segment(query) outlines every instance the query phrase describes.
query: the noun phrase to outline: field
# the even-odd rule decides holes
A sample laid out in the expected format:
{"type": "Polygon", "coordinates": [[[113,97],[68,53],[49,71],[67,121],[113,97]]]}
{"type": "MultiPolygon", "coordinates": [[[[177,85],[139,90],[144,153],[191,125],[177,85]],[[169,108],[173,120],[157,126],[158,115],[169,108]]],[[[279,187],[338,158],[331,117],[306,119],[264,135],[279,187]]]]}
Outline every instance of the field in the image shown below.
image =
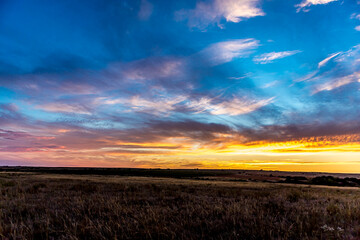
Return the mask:
{"type": "MultiPolygon", "coordinates": [[[[190,171],[185,174],[185,178],[164,176],[160,177],[148,176],[121,176],[113,174],[73,174],[35,170],[11,171],[7,169],[0,173],[0,239],[7,239],[360,239],[360,191],[358,187],[335,187],[310,184],[295,184],[278,182],[260,181],[252,181],[230,178],[227,174],[211,171],[195,175],[190,171]]],[[[265,173],[278,179],[282,173],[265,173]]],[[[262,172],[258,170],[258,174],[248,174],[261,176],[262,172]]],[[[148,172],[144,175],[155,175],[148,172]]]]}

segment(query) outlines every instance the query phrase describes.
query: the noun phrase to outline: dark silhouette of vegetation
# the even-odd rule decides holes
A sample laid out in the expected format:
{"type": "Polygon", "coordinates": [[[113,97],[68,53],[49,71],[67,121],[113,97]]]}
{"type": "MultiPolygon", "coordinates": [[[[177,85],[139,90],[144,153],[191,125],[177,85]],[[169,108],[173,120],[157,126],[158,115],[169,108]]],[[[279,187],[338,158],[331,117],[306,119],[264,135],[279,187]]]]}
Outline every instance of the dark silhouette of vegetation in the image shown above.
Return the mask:
{"type": "Polygon", "coordinates": [[[308,183],[308,179],[306,177],[300,176],[286,176],[286,178],[284,182],[287,183],[303,184],[306,183],[304,184],[308,183]]]}
{"type": "Polygon", "coordinates": [[[230,173],[222,170],[208,170],[186,169],[152,169],[130,168],[87,168],[65,167],[0,167],[0,172],[35,172],[39,173],[60,174],[92,175],[106,175],[129,176],[135,176],[158,177],[185,178],[190,178],[210,176],[222,176],[230,173]]]}
{"type": "Polygon", "coordinates": [[[319,185],[338,186],[345,186],[356,187],[360,187],[360,180],[355,178],[338,178],[331,176],[322,176],[318,177],[312,178],[310,182],[313,184],[319,185]]]}

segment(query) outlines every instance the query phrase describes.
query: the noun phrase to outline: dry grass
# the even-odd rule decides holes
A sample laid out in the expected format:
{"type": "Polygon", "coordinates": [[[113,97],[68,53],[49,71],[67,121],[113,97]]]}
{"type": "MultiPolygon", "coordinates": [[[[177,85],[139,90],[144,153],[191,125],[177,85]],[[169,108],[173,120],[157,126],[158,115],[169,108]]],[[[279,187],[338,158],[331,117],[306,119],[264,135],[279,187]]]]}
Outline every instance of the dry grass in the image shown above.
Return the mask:
{"type": "Polygon", "coordinates": [[[2,173],[0,177],[0,238],[5,239],[355,239],[360,237],[360,192],[357,188],[349,189],[314,187],[268,183],[241,183],[160,178],[95,176],[59,175],[42,174],[2,173]]]}

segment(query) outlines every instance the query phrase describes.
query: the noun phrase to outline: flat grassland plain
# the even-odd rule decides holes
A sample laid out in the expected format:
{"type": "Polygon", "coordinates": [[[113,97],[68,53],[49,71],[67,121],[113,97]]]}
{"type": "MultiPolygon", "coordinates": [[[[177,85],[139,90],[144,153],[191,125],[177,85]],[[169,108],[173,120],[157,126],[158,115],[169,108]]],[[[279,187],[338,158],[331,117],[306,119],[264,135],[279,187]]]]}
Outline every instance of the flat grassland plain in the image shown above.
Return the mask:
{"type": "Polygon", "coordinates": [[[360,239],[360,191],[357,180],[358,175],[328,175],[312,173],[295,173],[256,171],[184,170],[108,170],[32,168],[0,168],[0,239],[360,239]]]}

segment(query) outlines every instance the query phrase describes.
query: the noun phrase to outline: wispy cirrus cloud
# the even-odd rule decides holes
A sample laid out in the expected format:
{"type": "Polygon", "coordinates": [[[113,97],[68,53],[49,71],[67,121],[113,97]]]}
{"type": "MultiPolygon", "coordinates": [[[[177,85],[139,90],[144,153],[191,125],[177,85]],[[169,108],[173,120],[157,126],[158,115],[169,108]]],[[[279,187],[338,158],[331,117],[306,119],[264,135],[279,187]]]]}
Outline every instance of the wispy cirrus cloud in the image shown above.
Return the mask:
{"type": "Polygon", "coordinates": [[[195,9],[187,10],[181,10],[176,12],[175,15],[176,19],[181,20],[187,19],[190,27],[193,28],[205,29],[209,25],[216,22],[218,26],[223,27],[220,23],[223,18],[228,22],[232,22],[237,23],[245,19],[246,19],[258,16],[264,16],[265,14],[259,6],[261,1],[257,0],[244,0],[240,1],[236,0],[213,0],[210,2],[197,2],[195,9]]]}
{"type": "Polygon", "coordinates": [[[215,102],[214,99],[209,98],[205,97],[196,101],[192,101],[187,104],[187,106],[195,111],[200,112],[208,112],[214,115],[227,115],[232,116],[246,114],[253,112],[273,102],[274,98],[270,98],[261,100],[251,100],[236,98],[231,99],[233,100],[227,100],[219,102],[215,102]]]}
{"type": "Polygon", "coordinates": [[[314,90],[313,93],[314,94],[315,94],[322,91],[330,91],[332,90],[351,83],[354,82],[360,82],[360,72],[355,72],[357,73],[349,74],[349,75],[333,79],[330,81],[320,84],[316,85],[314,90]]]}
{"type": "Polygon", "coordinates": [[[178,111],[183,112],[187,112],[195,114],[203,113],[205,112],[214,115],[222,115],[233,116],[247,114],[251,113],[273,102],[274,98],[263,99],[261,100],[241,98],[234,98],[230,100],[213,98],[207,97],[193,98],[189,95],[178,95],[176,96],[158,97],[146,99],[139,96],[135,96],[129,99],[102,99],[102,104],[114,105],[115,104],[121,104],[128,107],[126,111],[142,112],[158,116],[160,115],[165,116],[178,111]]]}
{"type": "Polygon", "coordinates": [[[312,95],[324,91],[330,91],[351,83],[359,81],[360,77],[360,45],[356,45],[349,50],[345,52],[341,52],[330,55],[330,56],[322,61],[318,65],[318,70],[312,75],[310,79],[316,80],[314,85],[311,87],[313,88],[312,95]],[[333,63],[333,67],[329,70],[322,70],[322,67],[330,61],[333,63]]]}
{"type": "Polygon", "coordinates": [[[355,82],[359,82],[360,64],[360,45],[356,45],[347,51],[334,53],[330,55],[326,58],[319,62],[316,69],[305,76],[301,78],[296,80],[296,82],[300,82],[304,81],[311,82],[311,94],[315,94],[324,91],[330,91],[355,82]]]}
{"type": "Polygon", "coordinates": [[[294,50],[292,51],[274,52],[266,53],[256,56],[253,60],[257,63],[264,64],[271,63],[275,60],[280,59],[294,55],[298,53],[299,53],[303,52],[299,50],[294,50]]]}
{"type": "Polygon", "coordinates": [[[353,14],[352,14],[350,18],[353,19],[355,19],[360,20],[360,14],[355,13],[353,14]]]}
{"type": "MultiPolygon", "coordinates": [[[[353,19],[360,20],[360,14],[355,13],[353,14],[352,14],[350,18],[353,19]]],[[[360,25],[358,26],[356,26],[355,29],[356,31],[360,31],[360,25]]]]}
{"type": "Polygon", "coordinates": [[[338,52],[336,53],[330,54],[328,57],[320,61],[317,66],[317,69],[307,74],[306,76],[302,77],[301,78],[296,80],[296,82],[301,82],[305,81],[312,80],[319,78],[319,76],[317,76],[321,70],[321,68],[325,67],[328,63],[329,62],[333,60],[336,56],[343,54],[343,52],[338,52]]]}
{"type": "Polygon", "coordinates": [[[339,0],[303,0],[302,2],[294,6],[297,7],[297,12],[303,11],[306,12],[310,10],[307,8],[313,5],[317,5],[328,4],[328,3],[337,1],[339,0]]]}
{"type": "Polygon", "coordinates": [[[131,111],[139,112],[143,112],[155,115],[167,115],[171,114],[171,112],[175,110],[177,105],[186,100],[186,96],[166,97],[162,97],[147,99],[141,97],[137,95],[130,98],[130,99],[126,98],[110,99],[104,99],[101,103],[111,105],[117,104],[121,104],[129,107],[128,112],[131,108],[131,111]]]}
{"type": "Polygon", "coordinates": [[[72,104],[57,102],[53,102],[55,103],[48,103],[35,106],[37,107],[35,108],[40,109],[46,111],[58,113],[67,113],[82,114],[86,114],[90,115],[91,113],[91,111],[84,106],[83,106],[79,104],[72,104]]]}
{"type": "Polygon", "coordinates": [[[258,48],[260,45],[258,40],[251,38],[247,39],[238,39],[220,42],[213,44],[196,54],[194,57],[204,59],[208,62],[213,66],[218,65],[232,61],[233,59],[247,57],[252,53],[254,49],[258,48]]]}
{"type": "Polygon", "coordinates": [[[130,62],[125,64],[117,63],[110,65],[108,69],[106,69],[105,74],[116,77],[120,77],[124,80],[148,80],[161,79],[179,76],[181,76],[183,71],[184,63],[183,59],[180,58],[170,57],[150,58],[152,57],[148,58],[130,62]]]}
{"type": "Polygon", "coordinates": [[[318,68],[320,68],[324,66],[332,59],[342,53],[343,52],[340,52],[332,54],[331,55],[318,63],[318,68]]]}

